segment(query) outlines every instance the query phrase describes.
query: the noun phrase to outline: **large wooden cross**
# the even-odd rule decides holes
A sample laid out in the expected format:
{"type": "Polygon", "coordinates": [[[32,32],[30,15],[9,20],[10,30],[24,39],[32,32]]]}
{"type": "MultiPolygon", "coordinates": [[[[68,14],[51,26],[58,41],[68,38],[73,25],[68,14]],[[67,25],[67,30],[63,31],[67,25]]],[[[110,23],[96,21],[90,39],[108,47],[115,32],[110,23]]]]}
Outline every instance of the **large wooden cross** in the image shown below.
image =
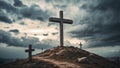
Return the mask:
{"type": "Polygon", "coordinates": [[[61,12],[59,14],[60,18],[51,17],[50,16],[49,21],[54,22],[59,22],[60,24],[60,45],[61,47],[64,46],[63,40],[64,42],[63,33],[63,23],[72,24],[74,22],[72,20],[66,19],[63,18],[63,11],[59,11],[61,12]]]}
{"type": "Polygon", "coordinates": [[[29,49],[26,49],[25,52],[28,52],[28,57],[29,61],[32,61],[32,51],[35,51],[35,49],[32,49],[32,45],[29,45],[29,49]]]}

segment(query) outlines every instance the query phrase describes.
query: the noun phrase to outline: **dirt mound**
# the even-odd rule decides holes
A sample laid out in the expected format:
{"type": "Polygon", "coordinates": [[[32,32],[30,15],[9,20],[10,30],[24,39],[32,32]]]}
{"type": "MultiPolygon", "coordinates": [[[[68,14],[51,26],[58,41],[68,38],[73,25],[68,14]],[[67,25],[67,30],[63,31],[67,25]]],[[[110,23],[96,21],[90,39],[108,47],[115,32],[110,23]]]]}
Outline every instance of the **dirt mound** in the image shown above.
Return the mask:
{"type": "Polygon", "coordinates": [[[97,55],[81,49],[73,47],[55,47],[55,48],[48,50],[45,51],[39,54],[36,55],[38,56],[50,59],[54,59],[58,61],[60,61],[67,62],[65,61],[79,65],[81,65],[85,67],[86,68],[88,67],[86,66],[90,67],[97,68],[101,67],[99,68],[117,68],[116,64],[115,66],[114,63],[108,60],[107,59],[97,55]]]}
{"type": "Polygon", "coordinates": [[[17,60],[17,61],[2,65],[0,65],[0,68],[120,68],[112,62],[108,60],[107,59],[97,55],[81,49],[73,47],[56,47],[54,48],[53,48],[49,50],[47,50],[43,52],[33,56],[33,60],[32,62],[28,62],[27,59],[21,60],[17,60]]]}
{"type": "Polygon", "coordinates": [[[88,54],[90,53],[84,50],[78,49],[80,48],[70,47],[57,47],[49,50],[47,50],[39,54],[37,54],[37,56],[49,58],[52,58],[58,60],[67,60],[65,61],[70,60],[72,60],[73,62],[74,58],[76,62],[77,58],[81,58],[82,57],[90,55],[88,54]]]}

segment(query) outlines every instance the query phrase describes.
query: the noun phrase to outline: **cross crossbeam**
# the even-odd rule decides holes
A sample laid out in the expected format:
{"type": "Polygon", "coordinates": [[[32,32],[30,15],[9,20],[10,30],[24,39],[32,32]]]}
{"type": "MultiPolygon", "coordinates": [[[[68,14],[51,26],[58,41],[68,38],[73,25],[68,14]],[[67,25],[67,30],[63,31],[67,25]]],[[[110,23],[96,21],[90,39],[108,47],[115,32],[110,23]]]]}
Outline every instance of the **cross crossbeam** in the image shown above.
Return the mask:
{"type": "MultiPolygon", "coordinates": [[[[56,22],[61,22],[61,19],[59,18],[55,18],[51,17],[50,19],[49,17],[49,21],[56,22]]],[[[63,22],[68,24],[72,24],[74,22],[71,20],[67,19],[63,19],[63,22]]]]}
{"type": "Polygon", "coordinates": [[[60,45],[61,47],[64,46],[63,40],[64,41],[63,35],[64,37],[63,32],[63,23],[72,24],[74,22],[72,20],[66,19],[63,18],[63,11],[60,11],[59,14],[60,18],[51,17],[50,16],[49,21],[54,22],[59,22],[60,24],[60,45]]]}

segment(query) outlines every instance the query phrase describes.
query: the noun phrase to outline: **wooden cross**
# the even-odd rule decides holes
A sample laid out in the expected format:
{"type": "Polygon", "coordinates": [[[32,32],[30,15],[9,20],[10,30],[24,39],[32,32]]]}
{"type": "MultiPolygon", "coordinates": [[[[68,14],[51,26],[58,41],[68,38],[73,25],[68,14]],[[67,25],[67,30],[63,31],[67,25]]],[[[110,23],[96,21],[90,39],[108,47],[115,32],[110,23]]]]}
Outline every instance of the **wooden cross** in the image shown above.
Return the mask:
{"type": "Polygon", "coordinates": [[[32,51],[35,51],[35,49],[32,49],[32,45],[29,45],[29,49],[27,49],[24,51],[29,53],[28,54],[29,61],[32,61],[32,51]]]}
{"type": "Polygon", "coordinates": [[[66,19],[63,18],[63,11],[60,11],[59,14],[60,18],[51,17],[50,16],[49,21],[54,22],[59,22],[60,24],[60,45],[61,47],[64,46],[63,40],[64,42],[63,33],[63,23],[72,24],[74,22],[72,20],[66,19]]]}
{"type": "Polygon", "coordinates": [[[82,49],[82,43],[80,41],[80,45],[79,43],[80,46],[80,49],[82,49]]]}

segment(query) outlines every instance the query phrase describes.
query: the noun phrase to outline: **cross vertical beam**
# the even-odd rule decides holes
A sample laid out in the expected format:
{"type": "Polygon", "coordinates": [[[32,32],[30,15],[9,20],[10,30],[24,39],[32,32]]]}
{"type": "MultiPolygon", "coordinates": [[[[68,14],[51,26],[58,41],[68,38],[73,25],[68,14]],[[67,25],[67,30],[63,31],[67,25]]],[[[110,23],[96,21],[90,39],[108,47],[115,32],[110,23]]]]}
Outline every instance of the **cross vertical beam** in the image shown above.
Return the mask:
{"type": "Polygon", "coordinates": [[[49,21],[54,22],[59,22],[60,26],[60,46],[63,47],[64,45],[64,38],[63,27],[63,23],[72,24],[74,22],[72,20],[66,19],[63,18],[63,11],[61,11],[60,10],[59,15],[60,18],[51,17],[50,16],[49,21]]]}
{"type": "Polygon", "coordinates": [[[60,21],[60,46],[63,47],[64,46],[63,43],[64,45],[63,40],[64,42],[63,35],[63,11],[60,11],[59,15],[60,14],[61,23],[60,21]]]}

